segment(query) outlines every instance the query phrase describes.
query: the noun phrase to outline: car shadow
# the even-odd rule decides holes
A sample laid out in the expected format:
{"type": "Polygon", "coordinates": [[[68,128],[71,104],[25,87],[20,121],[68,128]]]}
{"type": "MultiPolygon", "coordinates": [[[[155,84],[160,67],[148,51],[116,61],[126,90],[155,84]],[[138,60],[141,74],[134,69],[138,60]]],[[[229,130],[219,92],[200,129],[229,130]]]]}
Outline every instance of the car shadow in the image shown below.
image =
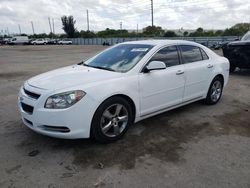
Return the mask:
{"type": "Polygon", "coordinates": [[[209,126],[208,122],[201,124],[194,122],[183,120],[173,122],[171,119],[176,119],[187,111],[198,109],[202,106],[201,102],[196,102],[158,115],[144,120],[133,125],[122,139],[110,144],[104,144],[98,143],[91,139],[85,139],[69,140],[52,138],[36,134],[32,131],[28,131],[27,138],[19,144],[25,150],[27,154],[34,152],[39,158],[39,154],[47,153],[62,153],[69,152],[73,157],[72,165],[85,168],[90,166],[94,168],[100,168],[100,164],[103,166],[108,167],[116,165],[124,169],[129,169],[134,168],[137,159],[146,155],[150,155],[161,160],[174,162],[178,162],[181,160],[180,151],[183,149],[181,145],[187,142],[209,126]]]}
{"type": "Polygon", "coordinates": [[[237,68],[235,72],[229,74],[231,75],[244,76],[250,76],[250,69],[241,69],[237,68]]]}

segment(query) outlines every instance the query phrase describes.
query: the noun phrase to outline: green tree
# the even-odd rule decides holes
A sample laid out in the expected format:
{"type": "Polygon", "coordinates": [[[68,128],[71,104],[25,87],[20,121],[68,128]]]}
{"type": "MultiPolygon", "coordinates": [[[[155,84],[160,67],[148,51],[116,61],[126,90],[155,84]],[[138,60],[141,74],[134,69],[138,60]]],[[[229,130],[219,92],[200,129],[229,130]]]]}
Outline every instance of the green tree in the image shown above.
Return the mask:
{"type": "Polygon", "coordinates": [[[223,30],[218,30],[216,31],[215,31],[214,35],[217,36],[222,36],[223,34],[223,30]]]}
{"type": "Polygon", "coordinates": [[[97,34],[98,37],[123,37],[136,36],[135,33],[129,33],[128,30],[122,29],[124,30],[118,30],[106,28],[105,30],[101,31],[100,30],[97,34]]]}
{"type": "Polygon", "coordinates": [[[160,36],[164,34],[164,30],[159,26],[147,26],[147,27],[143,29],[143,33],[144,35],[155,36],[160,36]]]}
{"type": "Polygon", "coordinates": [[[214,31],[212,30],[208,30],[210,31],[203,32],[203,36],[210,37],[215,36],[214,31]]]}
{"type": "Polygon", "coordinates": [[[250,24],[248,23],[239,23],[235,25],[230,28],[228,28],[224,31],[223,35],[226,36],[241,36],[245,34],[250,28],[250,24]]]}
{"type": "Polygon", "coordinates": [[[190,37],[200,37],[204,35],[204,31],[203,28],[199,27],[200,28],[197,28],[195,32],[189,34],[190,37]]]}
{"type": "Polygon", "coordinates": [[[177,37],[176,33],[174,31],[170,31],[170,30],[166,32],[165,31],[164,37],[177,37]]]}
{"type": "Polygon", "coordinates": [[[62,28],[65,32],[67,35],[67,37],[73,38],[77,30],[76,31],[75,25],[76,21],[74,20],[73,16],[62,16],[61,19],[63,28],[62,26],[62,28]]]}
{"type": "Polygon", "coordinates": [[[188,31],[185,31],[183,34],[185,37],[188,36],[189,32],[188,34],[188,31]]]}
{"type": "Polygon", "coordinates": [[[203,28],[199,27],[196,31],[198,33],[203,33],[204,29],[203,31],[203,28]]]}

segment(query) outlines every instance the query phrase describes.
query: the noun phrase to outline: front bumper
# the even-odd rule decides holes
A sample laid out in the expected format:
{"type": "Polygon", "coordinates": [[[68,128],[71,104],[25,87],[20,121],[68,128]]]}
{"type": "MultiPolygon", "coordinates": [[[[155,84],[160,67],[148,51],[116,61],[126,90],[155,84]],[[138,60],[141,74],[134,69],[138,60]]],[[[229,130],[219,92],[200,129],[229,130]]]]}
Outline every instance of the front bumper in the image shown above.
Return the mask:
{"type": "Polygon", "coordinates": [[[46,91],[41,90],[25,84],[25,88],[26,90],[41,94],[41,96],[36,100],[29,96],[24,92],[23,88],[20,89],[18,100],[18,108],[20,112],[23,123],[29,128],[38,133],[49,136],[59,138],[70,139],[85,138],[89,138],[90,134],[90,130],[92,118],[95,111],[94,105],[94,101],[86,95],[84,98],[74,105],[69,108],[65,109],[45,109],[44,104],[49,95],[46,95],[46,91]],[[33,107],[33,113],[27,112],[27,110],[23,108],[22,103],[29,106],[33,107]]]}

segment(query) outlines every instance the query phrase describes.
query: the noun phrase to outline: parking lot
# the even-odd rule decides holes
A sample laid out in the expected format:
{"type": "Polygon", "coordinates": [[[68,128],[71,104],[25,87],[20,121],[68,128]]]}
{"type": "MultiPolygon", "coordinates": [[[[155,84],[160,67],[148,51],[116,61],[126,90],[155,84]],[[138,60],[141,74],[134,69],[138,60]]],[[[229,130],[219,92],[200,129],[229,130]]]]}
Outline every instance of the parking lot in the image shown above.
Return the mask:
{"type": "Polygon", "coordinates": [[[20,87],[26,79],[38,74],[60,67],[77,63],[103,49],[103,46],[70,46],[0,46],[0,174],[0,187],[129,187],[236,187],[250,187],[250,70],[241,70],[231,74],[228,86],[225,89],[221,100],[216,106],[206,106],[201,102],[197,102],[142,121],[131,127],[123,139],[111,144],[103,145],[87,139],[77,140],[66,140],[51,138],[34,133],[23,125],[17,110],[17,95],[20,87]]]}

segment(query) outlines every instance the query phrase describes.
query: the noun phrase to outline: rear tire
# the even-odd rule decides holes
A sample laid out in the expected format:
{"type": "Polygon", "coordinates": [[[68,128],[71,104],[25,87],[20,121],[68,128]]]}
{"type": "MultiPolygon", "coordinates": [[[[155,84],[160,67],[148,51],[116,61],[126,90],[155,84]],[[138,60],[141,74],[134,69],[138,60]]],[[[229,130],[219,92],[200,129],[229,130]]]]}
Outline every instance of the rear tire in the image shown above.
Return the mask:
{"type": "Polygon", "coordinates": [[[216,76],[211,83],[208,91],[207,96],[205,100],[205,103],[209,105],[213,105],[217,103],[220,99],[222,95],[223,87],[223,80],[220,76],[216,76]]]}
{"type": "Polygon", "coordinates": [[[116,96],[118,97],[112,97],[106,100],[99,106],[94,115],[92,120],[91,127],[91,137],[95,139],[97,141],[101,143],[108,143],[113,142],[119,139],[125,134],[129,127],[129,126],[133,124],[133,114],[132,109],[128,101],[121,97],[116,96]]]}

